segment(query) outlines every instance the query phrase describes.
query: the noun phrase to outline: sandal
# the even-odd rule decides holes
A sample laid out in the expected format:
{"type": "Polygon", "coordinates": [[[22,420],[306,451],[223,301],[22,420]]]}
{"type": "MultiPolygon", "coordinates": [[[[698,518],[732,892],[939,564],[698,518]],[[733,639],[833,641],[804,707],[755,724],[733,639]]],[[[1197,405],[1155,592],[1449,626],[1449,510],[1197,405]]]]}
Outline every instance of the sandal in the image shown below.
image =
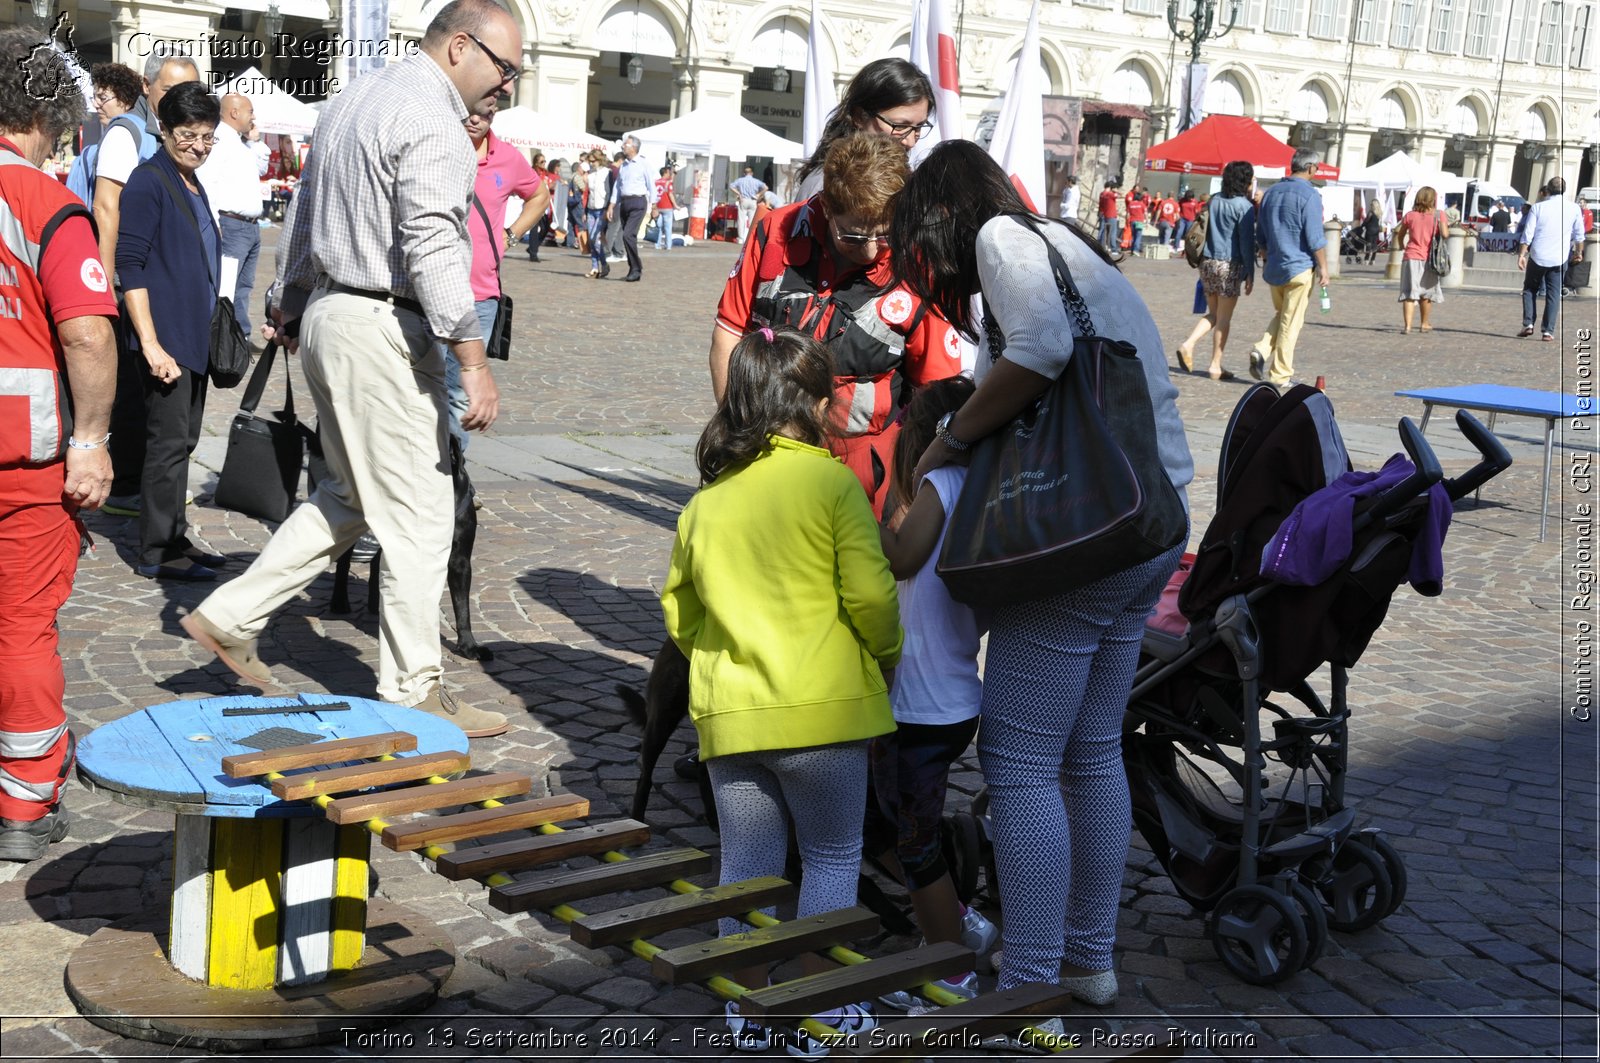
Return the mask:
{"type": "Polygon", "coordinates": [[[1175,355],[1180,368],[1186,373],[1193,373],[1193,361],[1192,354],[1188,353],[1187,354],[1181,346],[1175,349],[1175,355]]]}
{"type": "Polygon", "coordinates": [[[1236,379],[1235,375],[1226,369],[1220,369],[1212,370],[1208,369],[1207,374],[1209,378],[1215,381],[1230,381],[1236,379]]]}

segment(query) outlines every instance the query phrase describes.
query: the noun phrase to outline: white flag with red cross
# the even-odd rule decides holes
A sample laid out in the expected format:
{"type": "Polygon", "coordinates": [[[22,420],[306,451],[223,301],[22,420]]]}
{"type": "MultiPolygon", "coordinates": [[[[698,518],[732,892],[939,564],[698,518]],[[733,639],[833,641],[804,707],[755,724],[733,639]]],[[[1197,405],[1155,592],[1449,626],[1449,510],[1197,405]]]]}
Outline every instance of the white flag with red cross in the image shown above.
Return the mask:
{"type": "Polygon", "coordinates": [[[1045,156],[1043,141],[1043,84],[1039,40],[1040,1],[1034,0],[1021,50],[1017,56],[1014,75],[1001,107],[988,152],[1008,175],[1031,210],[1042,212],[1046,201],[1045,156]]]}

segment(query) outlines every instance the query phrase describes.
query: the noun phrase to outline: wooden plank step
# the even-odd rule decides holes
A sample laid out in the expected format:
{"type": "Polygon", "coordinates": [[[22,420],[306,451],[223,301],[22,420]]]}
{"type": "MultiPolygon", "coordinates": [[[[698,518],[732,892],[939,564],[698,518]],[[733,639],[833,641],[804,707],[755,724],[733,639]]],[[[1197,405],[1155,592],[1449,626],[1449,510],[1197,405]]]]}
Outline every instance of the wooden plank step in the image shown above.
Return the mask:
{"type": "Polygon", "coordinates": [[[529,776],[519,773],[494,773],[437,784],[431,784],[335,799],[326,808],[327,819],[336,824],[361,823],[371,819],[455,806],[486,800],[524,795],[531,791],[532,781],[529,776]]]}
{"type": "Polygon", "coordinates": [[[302,800],[326,794],[351,791],[403,782],[409,782],[465,770],[471,765],[468,753],[450,751],[299,774],[272,781],[270,788],[275,796],[284,800],[302,800]]]}
{"type": "Polygon", "coordinates": [[[559,794],[502,806],[498,808],[477,810],[439,817],[425,817],[403,824],[391,825],[384,828],[380,839],[385,846],[396,851],[412,851],[429,846],[483,837],[507,831],[582,818],[588,815],[590,805],[587,799],[572,794],[559,794]]]}
{"type": "Polygon", "coordinates": [[[869,1000],[897,990],[912,990],[928,981],[970,971],[976,964],[976,955],[960,943],[945,942],[930,945],[766,987],[746,994],[740,1001],[741,1015],[764,1021],[797,1019],[830,1010],[842,1004],[869,1000]]]}
{"type": "Polygon", "coordinates": [[[508,913],[516,913],[629,890],[661,885],[712,871],[717,866],[713,855],[695,849],[673,849],[643,854],[625,861],[587,868],[558,870],[503,886],[491,888],[489,899],[491,906],[508,913]]]}
{"type": "Polygon", "coordinates": [[[669,930],[692,926],[727,916],[734,916],[788,900],[796,894],[796,887],[781,877],[760,877],[687,894],[679,894],[577,919],[570,928],[573,941],[591,948],[631,941],[669,930]]]}
{"type": "Polygon", "coordinates": [[[651,970],[656,977],[670,984],[683,984],[741,968],[788,959],[804,953],[821,951],[875,933],[879,928],[879,918],[867,909],[856,907],[835,911],[661,952],[654,957],[651,970]]]}
{"type": "MultiPolygon", "coordinates": [[[[835,1045],[832,1054],[850,1058],[909,1060],[960,1050],[971,1051],[982,1038],[1000,1034],[1010,1034],[1043,1019],[1060,1015],[1069,1006],[1070,994],[1053,985],[1031,984],[980,996],[971,1001],[878,1027],[869,1037],[857,1039],[856,1043],[835,1045]]],[[[1082,1047],[1060,1057],[1073,1063],[1111,1063],[1126,1060],[1172,1060],[1182,1057],[1182,1048],[1169,1046],[1166,1030],[1149,1023],[1125,1028],[1116,1035],[1116,1043],[1129,1047],[1097,1047],[1090,1053],[1082,1047]]],[[[1080,1044],[1086,1044],[1086,1035],[1079,1034],[1080,1044]]]]}
{"type": "Polygon", "coordinates": [[[633,820],[625,819],[609,823],[582,827],[526,840],[465,848],[441,856],[434,865],[438,873],[451,881],[498,872],[506,872],[560,862],[575,856],[590,855],[625,846],[643,844],[650,839],[650,827],[633,820]]]}
{"type": "Polygon", "coordinates": [[[243,778],[306,767],[330,764],[415,750],[418,744],[417,736],[407,732],[390,732],[381,734],[225,756],[221,761],[223,774],[230,778],[243,778]]]}

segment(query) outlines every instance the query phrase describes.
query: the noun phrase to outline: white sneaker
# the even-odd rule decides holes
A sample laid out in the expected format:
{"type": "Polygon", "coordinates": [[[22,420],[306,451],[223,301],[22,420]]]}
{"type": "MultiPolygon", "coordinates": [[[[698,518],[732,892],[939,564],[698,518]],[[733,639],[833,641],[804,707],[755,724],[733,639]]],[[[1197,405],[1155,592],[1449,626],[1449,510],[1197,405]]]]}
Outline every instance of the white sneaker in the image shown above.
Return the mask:
{"type": "MultiPolygon", "coordinates": [[[[916,1016],[937,1009],[938,1005],[910,990],[901,990],[878,997],[878,1001],[888,1007],[916,1016]]],[[[937,979],[931,985],[967,1000],[974,999],[978,994],[978,982],[975,972],[969,972],[958,980],[937,979]]]]}
{"type": "Polygon", "coordinates": [[[765,1025],[742,1017],[737,1002],[730,1001],[725,1004],[725,1021],[733,1039],[732,1047],[738,1052],[766,1052],[771,1046],[771,1032],[765,1025]]]}
{"type": "Polygon", "coordinates": [[[993,949],[999,939],[1000,933],[998,928],[981,914],[976,908],[968,907],[962,918],[961,944],[981,956],[993,949]]]}
{"type": "MultiPolygon", "coordinates": [[[[812,1018],[839,1031],[846,1038],[867,1033],[877,1028],[878,1024],[873,1006],[869,1001],[858,1004],[846,1004],[836,1012],[813,1016],[812,1018]]],[[[820,1059],[829,1056],[831,1043],[819,1039],[797,1027],[785,1040],[786,1053],[792,1057],[806,1059],[820,1059]]]]}

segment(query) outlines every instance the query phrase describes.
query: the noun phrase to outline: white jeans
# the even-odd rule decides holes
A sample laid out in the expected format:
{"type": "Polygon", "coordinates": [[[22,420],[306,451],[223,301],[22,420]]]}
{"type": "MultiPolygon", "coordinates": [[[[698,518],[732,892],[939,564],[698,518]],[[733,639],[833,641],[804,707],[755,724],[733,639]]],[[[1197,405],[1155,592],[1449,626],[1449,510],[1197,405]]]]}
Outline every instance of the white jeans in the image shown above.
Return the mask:
{"type": "Polygon", "coordinates": [[[442,676],[439,611],[452,535],[454,503],[445,442],[447,419],[443,362],[422,318],[381,301],[321,289],[313,294],[302,320],[302,363],[316,409],[328,474],[308,501],[290,514],[246,572],[217,590],[198,608],[213,624],[238,638],[256,638],[275,610],[308,585],[369,528],[381,545],[378,698],[410,706],[425,699],[442,676]]]}
{"type": "Polygon", "coordinates": [[[752,225],[757,204],[754,199],[741,198],[738,207],[738,228],[739,236],[741,243],[745,240],[752,225]]]}

